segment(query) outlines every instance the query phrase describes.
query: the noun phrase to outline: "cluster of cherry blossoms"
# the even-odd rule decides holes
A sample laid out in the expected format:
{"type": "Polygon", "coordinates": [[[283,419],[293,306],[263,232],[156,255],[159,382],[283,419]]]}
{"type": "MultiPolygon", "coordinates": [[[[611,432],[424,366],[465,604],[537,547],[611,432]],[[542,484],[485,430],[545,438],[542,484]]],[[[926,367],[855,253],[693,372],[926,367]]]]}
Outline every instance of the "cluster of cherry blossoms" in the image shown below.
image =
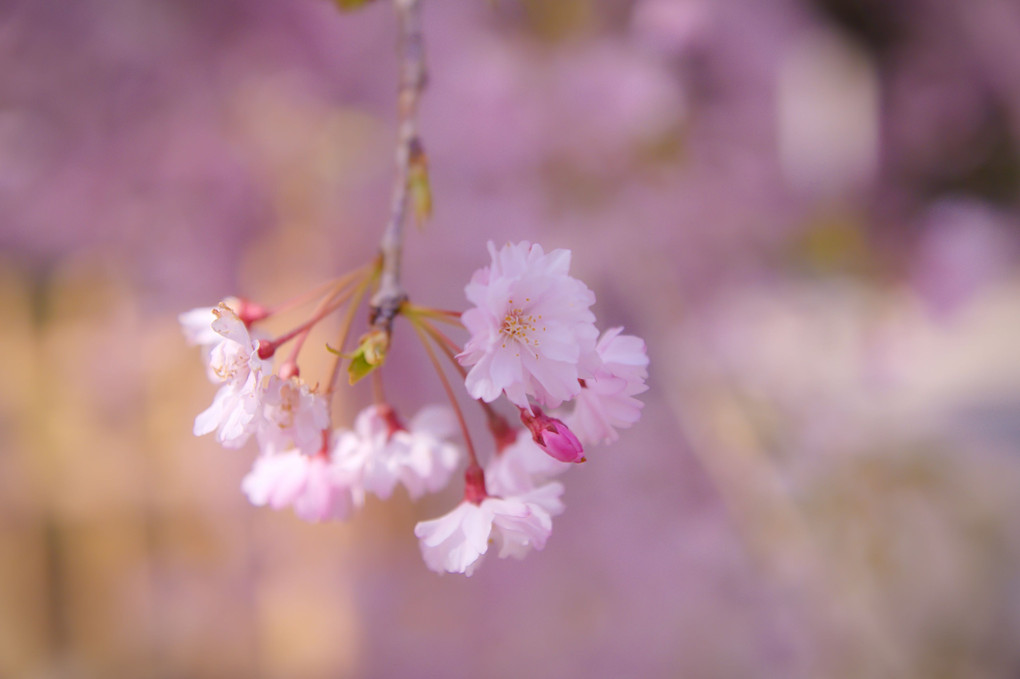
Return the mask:
{"type": "Polygon", "coordinates": [[[386,500],[401,484],[412,499],[442,490],[465,460],[463,500],[448,514],[415,526],[425,563],[436,572],[472,573],[493,544],[500,557],[523,557],[530,549],[542,550],[552,530],[552,517],[562,512],[563,484],[553,479],[585,459],[584,446],[614,441],[618,431],[638,421],[642,404],[634,397],[644,391],[648,360],[643,341],[615,327],[599,334],[592,311],[595,295],[581,282],[569,275],[570,251],[544,252],[541,246],[524,242],[497,248],[490,243],[491,264],[477,271],[465,290],[473,307],[461,314],[401,302],[394,315],[407,319],[422,341],[450,398],[450,406],[428,405],[406,422],[384,398],[380,379],[390,341],[390,324],[374,324],[352,349],[345,350],[353,314],[364,294],[380,280],[380,262],[331,283],[309,318],[289,332],[272,339],[257,324],[290,308],[269,309],[234,297],[214,307],[191,310],[178,317],[188,342],[201,347],[209,379],[220,386],[210,406],[195,418],[195,435],[213,434],[226,448],[239,448],[254,436],[261,453],[240,486],[252,504],[280,509],[290,506],[304,520],[346,519],[362,506],[368,493],[386,500]],[[313,387],[301,378],[298,357],[312,327],[347,305],[331,377],[313,387]],[[456,396],[438,358],[447,357],[485,413],[495,451],[484,465],[479,461],[456,396]],[[351,383],[371,374],[377,385],[375,402],[362,410],[349,428],[334,426],[330,398],[345,360],[351,383]],[[462,349],[437,326],[438,322],[464,327],[470,335],[462,349]],[[515,429],[493,404],[505,396],[522,426],[515,429]],[[292,349],[282,361],[276,361],[278,349],[290,343],[292,349]]]}

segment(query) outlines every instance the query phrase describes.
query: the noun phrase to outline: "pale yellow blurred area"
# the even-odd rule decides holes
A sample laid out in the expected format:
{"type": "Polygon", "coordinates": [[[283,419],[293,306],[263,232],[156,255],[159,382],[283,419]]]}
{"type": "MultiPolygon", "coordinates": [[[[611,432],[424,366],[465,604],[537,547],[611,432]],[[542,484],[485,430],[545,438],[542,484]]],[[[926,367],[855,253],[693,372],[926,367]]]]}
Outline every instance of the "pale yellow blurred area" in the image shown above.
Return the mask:
{"type": "Polygon", "coordinates": [[[251,450],[223,451],[211,440],[196,439],[191,432],[193,417],[213,393],[194,349],[184,345],[174,314],[148,315],[111,257],[96,252],[70,259],[51,276],[35,280],[8,261],[0,269],[0,304],[4,318],[0,348],[7,360],[6,387],[0,391],[3,454],[0,465],[0,677],[93,676],[252,676],[329,676],[349,672],[357,660],[359,628],[353,613],[349,570],[351,545],[361,530],[349,526],[304,524],[290,515],[252,509],[238,487],[251,462],[251,450]]]}

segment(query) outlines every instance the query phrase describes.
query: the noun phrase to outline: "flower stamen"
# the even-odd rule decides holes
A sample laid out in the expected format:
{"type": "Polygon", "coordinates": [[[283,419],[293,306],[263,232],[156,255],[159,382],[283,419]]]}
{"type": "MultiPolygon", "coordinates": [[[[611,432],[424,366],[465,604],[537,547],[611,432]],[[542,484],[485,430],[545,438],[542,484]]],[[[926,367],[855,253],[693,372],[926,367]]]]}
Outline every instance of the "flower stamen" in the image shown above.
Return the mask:
{"type": "MultiPolygon", "coordinates": [[[[538,328],[537,324],[541,319],[541,315],[526,314],[522,307],[514,307],[512,298],[508,303],[512,306],[505,314],[500,327],[500,333],[505,340],[511,340],[527,347],[534,358],[539,358],[539,354],[534,348],[540,345],[539,340],[533,338],[532,334],[537,332],[538,328]]],[[[502,342],[502,348],[506,348],[506,342],[502,342]]],[[[545,332],[547,327],[542,327],[540,331],[545,332]]],[[[525,299],[530,302],[530,297],[525,299]]],[[[520,356],[519,352],[514,356],[520,356]]]]}

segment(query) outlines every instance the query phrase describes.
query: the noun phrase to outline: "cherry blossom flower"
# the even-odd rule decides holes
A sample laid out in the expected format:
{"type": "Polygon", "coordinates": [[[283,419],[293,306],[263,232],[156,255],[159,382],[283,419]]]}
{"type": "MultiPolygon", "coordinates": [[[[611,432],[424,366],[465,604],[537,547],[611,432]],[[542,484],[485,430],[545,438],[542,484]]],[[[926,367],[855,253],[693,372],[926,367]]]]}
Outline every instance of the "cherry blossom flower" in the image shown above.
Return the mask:
{"type": "Polygon", "coordinates": [[[363,494],[353,481],[353,477],[324,454],[305,455],[295,449],[282,454],[260,456],[256,461],[252,470],[242,481],[242,490],[253,505],[270,507],[278,510],[291,505],[296,514],[305,521],[315,522],[331,519],[346,519],[363,501],[363,494]]]}
{"type": "Polygon", "coordinates": [[[635,336],[621,335],[622,328],[616,327],[605,331],[597,344],[596,350],[602,366],[596,370],[594,377],[584,381],[584,387],[576,398],[574,411],[564,419],[581,441],[588,444],[613,442],[618,438],[616,428],[627,428],[639,419],[643,403],[633,397],[647,390],[646,383],[648,359],[644,341],[635,336]]]}
{"type": "Polygon", "coordinates": [[[499,557],[523,558],[530,549],[542,550],[552,530],[552,516],[562,512],[563,506],[559,499],[563,489],[562,485],[554,482],[523,494],[505,497],[487,497],[478,504],[464,500],[449,513],[436,519],[417,523],[415,529],[426,564],[432,571],[460,573],[471,576],[480,563],[491,542],[497,547],[499,557]]]}
{"type": "Polygon", "coordinates": [[[413,500],[427,492],[436,492],[446,485],[461,456],[456,445],[446,441],[457,429],[456,421],[450,409],[442,406],[426,406],[414,417],[406,428],[401,425],[390,406],[373,405],[363,410],[355,420],[354,435],[344,437],[340,444],[344,451],[340,456],[348,467],[357,469],[364,489],[384,499],[389,497],[398,483],[402,483],[413,500]]]}
{"type": "Polygon", "coordinates": [[[213,329],[212,325],[217,319],[214,307],[199,307],[178,315],[178,321],[189,345],[207,347],[209,348],[223,340],[222,336],[213,329]]]}
{"type": "Polygon", "coordinates": [[[274,454],[293,448],[308,455],[315,452],[322,446],[322,432],[330,427],[330,419],[327,402],[321,395],[314,393],[297,376],[285,380],[274,375],[269,377],[262,400],[263,408],[256,432],[262,454],[274,454]]]}
{"type": "Polygon", "coordinates": [[[449,513],[436,519],[420,522],[415,526],[415,535],[419,538],[423,558],[430,569],[440,573],[444,572],[463,573],[468,576],[472,575],[488,547],[488,541],[492,528],[493,514],[490,507],[463,501],[449,513]]]}
{"type": "Polygon", "coordinates": [[[263,375],[271,367],[271,363],[258,357],[258,342],[251,337],[245,325],[229,307],[222,303],[212,311],[216,318],[212,325],[213,330],[221,336],[221,340],[209,350],[207,372],[211,380],[223,384],[210,407],[196,417],[193,433],[200,436],[215,431],[221,444],[233,448],[240,447],[255,430],[262,405],[263,375]]]}
{"type": "Polygon", "coordinates": [[[523,558],[530,549],[542,550],[552,530],[552,516],[562,513],[564,507],[560,498],[563,492],[563,485],[553,481],[527,493],[503,498],[489,498],[482,503],[490,503],[494,514],[493,522],[494,530],[491,537],[499,550],[498,557],[503,558],[510,556],[519,559],[523,558]]]}
{"type": "Polygon", "coordinates": [[[540,448],[534,441],[530,432],[526,430],[520,430],[517,434],[516,441],[499,452],[491,458],[485,468],[485,482],[487,488],[492,494],[501,496],[518,495],[529,492],[550,479],[561,474],[571,468],[574,464],[556,460],[540,448]]]}
{"type": "MultiPolygon", "coordinates": [[[[187,343],[192,346],[197,346],[201,349],[203,363],[208,367],[211,361],[211,352],[213,348],[224,340],[223,336],[213,329],[213,324],[217,319],[217,307],[199,307],[178,315],[178,320],[187,343]]],[[[229,298],[221,303],[234,310],[233,298],[229,298]]],[[[220,383],[219,377],[210,374],[210,380],[214,383],[220,383]]]]}
{"type": "Polygon", "coordinates": [[[593,352],[598,334],[590,308],[595,300],[594,294],[581,282],[568,275],[571,254],[568,250],[558,249],[546,254],[539,245],[526,242],[506,245],[499,251],[491,241],[488,246],[492,261],[491,265],[477,271],[464,291],[475,307],[462,314],[462,320],[471,336],[458,358],[464,366],[472,366],[464,382],[472,397],[491,402],[503,392],[516,406],[530,410],[529,395],[545,406],[552,408],[576,396],[580,390],[579,379],[590,375],[582,360],[593,352]]]}
{"type": "MultiPolygon", "coordinates": [[[[194,346],[200,346],[207,350],[222,341],[222,336],[212,327],[218,316],[218,307],[199,307],[178,315],[178,319],[188,344],[194,346]]],[[[267,310],[260,305],[235,297],[228,297],[218,305],[228,308],[248,327],[254,322],[268,316],[267,310]]]]}

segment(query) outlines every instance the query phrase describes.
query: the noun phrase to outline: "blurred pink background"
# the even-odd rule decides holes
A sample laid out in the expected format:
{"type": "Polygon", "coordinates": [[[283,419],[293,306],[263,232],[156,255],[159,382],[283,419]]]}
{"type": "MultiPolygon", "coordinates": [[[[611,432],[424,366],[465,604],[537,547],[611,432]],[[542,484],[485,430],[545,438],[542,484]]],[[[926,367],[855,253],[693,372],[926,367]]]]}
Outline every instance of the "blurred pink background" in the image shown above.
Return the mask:
{"type": "MultiPolygon", "coordinates": [[[[545,550],[519,561],[489,558],[473,577],[436,576],[421,561],[412,526],[447,511],[459,498],[459,484],[423,501],[372,502],[349,523],[316,525],[248,504],[238,487],[255,451],[226,451],[190,431],[214,391],[176,325],[176,313],[235,294],[272,304],[372,258],[388,211],[395,129],[395,20],[387,1],[344,15],[326,0],[8,0],[0,6],[0,333],[6,376],[0,391],[0,677],[519,677],[1006,678],[1020,675],[1020,231],[1020,5],[1007,0],[422,0],[430,79],[420,115],[436,210],[426,230],[407,232],[404,283],[417,303],[464,309],[463,285],[487,259],[484,243],[529,240],[573,250],[573,271],[596,292],[599,322],[646,338],[652,363],[643,420],[566,477],[566,507],[545,550]]],[[[385,383],[396,405],[410,413],[443,394],[408,327],[399,325],[385,383]]],[[[361,387],[344,393],[337,411],[349,419],[369,396],[361,387]]],[[[330,357],[318,342],[303,355],[324,374],[330,357]]]]}

